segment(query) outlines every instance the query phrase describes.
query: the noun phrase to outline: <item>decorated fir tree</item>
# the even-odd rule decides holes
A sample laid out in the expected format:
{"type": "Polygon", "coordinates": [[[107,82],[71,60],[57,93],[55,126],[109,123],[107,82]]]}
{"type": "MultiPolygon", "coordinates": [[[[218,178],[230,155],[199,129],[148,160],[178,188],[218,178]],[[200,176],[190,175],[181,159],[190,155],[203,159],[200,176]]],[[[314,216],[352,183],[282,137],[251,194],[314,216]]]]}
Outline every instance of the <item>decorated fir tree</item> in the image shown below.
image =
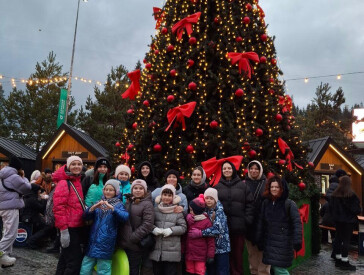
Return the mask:
{"type": "Polygon", "coordinates": [[[304,167],[308,166],[306,160],[306,150],[301,141],[291,112],[292,100],[284,91],[284,85],[278,78],[281,72],[277,65],[277,59],[273,38],[267,34],[267,26],[264,20],[264,13],[257,0],[181,0],[177,1],[167,1],[163,9],[153,8],[158,34],[154,37],[144,60],[145,68],[129,73],[131,84],[129,88],[121,97],[129,99],[132,106],[127,112],[127,127],[118,142],[121,161],[133,166],[144,160],[150,160],[157,171],[157,175],[160,179],[166,170],[172,168],[179,169],[184,176],[189,176],[192,167],[212,158],[210,164],[220,159],[238,155],[243,157],[242,168],[253,159],[261,160],[265,172],[274,172],[285,175],[297,184],[303,178],[304,167]]]}

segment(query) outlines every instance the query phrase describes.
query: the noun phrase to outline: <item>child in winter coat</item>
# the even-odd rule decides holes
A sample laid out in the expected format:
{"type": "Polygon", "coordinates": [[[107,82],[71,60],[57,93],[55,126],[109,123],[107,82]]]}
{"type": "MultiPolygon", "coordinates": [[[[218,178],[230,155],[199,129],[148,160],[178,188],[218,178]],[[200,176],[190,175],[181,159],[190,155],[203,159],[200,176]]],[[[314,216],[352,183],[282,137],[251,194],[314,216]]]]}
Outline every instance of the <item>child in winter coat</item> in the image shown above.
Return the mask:
{"type": "Polygon", "coordinates": [[[129,219],[129,214],[125,209],[123,204],[118,196],[120,191],[118,180],[110,179],[105,184],[103,190],[103,195],[102,199],[91,207],[86,209],[84,213],[84,219],[89,220],[94,220],[91,229],[91,234],[86,254],[84,258],[83,258],[80,275],[92,274],[95,264],[97,264],[97,274],[111,274],[112,254],[113,254],[116,241],[118,226],[120,222],[124,222],[129,219]]]}
{"type": "Polygon", "coordinates": [[[120,165],[115,169],[115,173],[114,177],[119,181],[120,189],[120,194],[119,196],[121,200],[122,200],[125,205],[126,202],[126,194],[130,194],[131,192],[131,183],[130,185],[131,170],[128,166],[124,165],[120,165]]]}
{"type": "MultiPolygon", "coordinates": [[[[209,264],[214,261],[215,249],[215,242],[214,237],[210,237],[204,238],[201,236],[198,238],[189,238],[187,235],[186,246],[186,251],[185,255],[186,263],[186,272],[194,274],[204,275],[206,271],[206,260],[209,264]]],[[[202,230],[209,228],[213,225],[207,215],[204,213],[206,206],[204,199],[204,195],[200,194],[199,196],[190,202],[190,214],[187,215],[188,230],[189,232],[195,229],[202,230]]]]}
{"type": "Polygon", "coordinates": [[[181,236],[186,232],[187,226],[184,218],[183,213],[174,213],[176,206],[180,203],[181,199],[179,196],[176,196],[176,190],[172,184],[166,184],[161,189],[161,195],[156,197],[155,202],[157,206],[155,208],[155,226],[152,232],[156,237],[156,244],[154,249],[150,255],[150,259],[153,260],[153,270],[154,274],[163,275],[177,275],[178,264],[181,260],[181,236]]]}

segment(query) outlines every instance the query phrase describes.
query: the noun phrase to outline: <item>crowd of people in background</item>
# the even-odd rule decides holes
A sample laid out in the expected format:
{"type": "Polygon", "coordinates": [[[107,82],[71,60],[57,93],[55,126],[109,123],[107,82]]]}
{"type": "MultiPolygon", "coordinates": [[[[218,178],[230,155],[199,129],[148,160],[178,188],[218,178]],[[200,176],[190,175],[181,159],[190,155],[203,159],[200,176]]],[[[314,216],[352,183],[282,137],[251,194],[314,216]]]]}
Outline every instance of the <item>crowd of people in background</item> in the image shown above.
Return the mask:
{"type": "MultiPolygon", "coordinates": [[[[287,268],[292,264],[294,253],[302,248],[302,224],[296,204],[288,198],[289,192],[286,181],[277,175],[266,178],[261,163],[255,159],[247,165],[248,172],[242,180],[233,162],[225,161],[221,168],[221,177],[216,185],[210,186],[204,170],[201,166],[193,168],[190,181],[182,188],[178,168],[167,170],[162,183],[155,178],[152,163],[145,161],[139,164],[135,179],[131,182],[132,174],[130,168],[122,163],[113,170],[108,158],[98,158],[92,169],[85,171],[82,159],[76,155],[67,158],[67,163],[54,172],[48,169],[33,172],[29,181],[24,176],[21,161],[15,157],[11,158],[9,165],[0,170],[0,210],[4,231],[0,244],[0,264],[4,267],[13,266],[17,260],[11,256],[13,243],[16,237],[19,220],[33,224],[33,234],[26,242],[31,249],[38,249],[45,239],[51,238],[54,244],[47,252],[59,252],[59,259],[55,274],[91,274],[97,264],[97,274],[111,274],[113,253],[118,249],[123,249],[127,256],[130,275],[146,274],[167,275],[187,274],[232,275],[244,274],[243,253],[246,244],[249,257],[250,274],[289,274],[287,268]]],[[[359,200],[350,187],[351,181],[344,171],[337,171],[337,186],[327,196],[327,213],[331,214],[336,230],[332,256],[341,269],[355,269],[348,261],[348,245],[357,215],[361,212],[359,200]]]]}

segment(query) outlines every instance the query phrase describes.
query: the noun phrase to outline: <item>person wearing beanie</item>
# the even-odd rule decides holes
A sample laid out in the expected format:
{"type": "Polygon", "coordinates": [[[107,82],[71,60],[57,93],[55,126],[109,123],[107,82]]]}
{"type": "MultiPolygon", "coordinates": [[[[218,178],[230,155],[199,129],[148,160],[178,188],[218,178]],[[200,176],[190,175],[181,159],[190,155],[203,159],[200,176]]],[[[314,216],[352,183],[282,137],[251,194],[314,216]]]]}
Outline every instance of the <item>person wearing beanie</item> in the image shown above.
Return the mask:
{"type": "Polygon", "coordinates": [[[30,180],[30,182],[31,184],[36,182],[41,176],[41,172],[38,170],[34,170],[31,175],[30,180]]]}
{"type": "Polygon", "coordinates": [[[161,195],[156,197],[156,202],[157,206],[154,208],[155,216],[154,228],[152,232],[155,235],[156,243],[154,250],[150,253],[150,258],[153,262],[153,274],[177,274],[182,270],[178,270],[181,259],[181,237],[186,231],[187,227],[186,222],[182,213],[175,213],[175,209],[180,201],[180,197],[176,195],[176,191],[173,185],[167,184],[161,188],[161,195]]]}
{"type": "Polygon", "coordinates": [[[348,175],[347,174],[347,172],[346,171],[342,169],[338,169],[337,171],[336,169],[335,175],[339,180],[340,178],[340,177],[348,175]]]}
{"type": "Polygon", "coordinates": [[[189,206],[190,208],[190,212],[186,217],[188,228],[188,233],[186,241],[185,261],[187,273],[204,275],[206,272],[206,262],[210,263],[214,261],[215,251],[215,241],[214,237],[202,237],[202,235],[198,237],[191,238],[189,236],[192,231],[198,230],[200,231],[211,227],[212,223],[205,212],[206,206],[203,193],[199,195],[199,196],[191,201],[189,206]]]}
{"type": "Polygon", "coordinates": [[[79,274],[83,257],[82,248],[84,241],[84,236],[87,235],[87,230],[84,226],[84,222],[82,218],[84,210],[84,195],[81,183],[81,174],[83,166],[83,163],[81,158],[77,156],[70,156],[67,160],[67,164],[56,170],[52,175],[52,180],[57,184],[53,196],[53,210],[55,221],[55,225],[60,231],[61,251],[57,267],[56,274],[79,274]]]}
{"type": "Polygon", "coordinates": [[[15,157],[11,157],[9,166],[6,166],[0,170],[0,215],[3,225],[3,233],[0,242],[0,266],[12,266],[17,259],[8,255],[12,252],[12,247],[17,235],[19,220],[19,209],[24,207],[23,195],[28,193],[31,189],[31,185],[26,177],[24,177],[24,173],[21,169],[22,165],[21,161],[15,157]]]}
{"type": "MultiPolygon", "coordinates": [[[[176,209],[176,211],[183,212],[185,213],[183,214],[187,214],[188,210],[188,204],[187,199],[185,195],[182,191],[182,188],[179,182],[179,172],[173,169],[167,171],[165,175],[166,183],[166,184],[170,184],[174,186],[176,190],[176,195],[178,195],[181,199],[181,201],[179,205],[176,209]]],[[[161,194],[161,188],[157,188],[152,193],[152,197],[153,203],[155,206],[155,198],[161,194]]]]}
{"type": "Polygon", "coordinates": [[[45,167],[44,172],[46,175],[49,174],[51,175],[53,172],[51,169],[47,168],[46,169],[45,167]]]}
{"type": "Polygon", "coordinates": [[[140,245],[141,240],[147,237],[153,231],[154,217],[154,211],[150,192],[147,191],[147,186],[146,181],[139,179],[133,181],[131,188],[131,194],[128,198],[125,204],[125,208],[128,210],[129,216],[129,222],[120,228],[119,233],[118,244],[120,248],[124,249],[128,257],[130,275],[139,275],[139,268],[144,266],[145,259],[144,255],[149,253],[151,248],[147,248],[140,245]]]}
{"type": "Polygon", "coordinates": [[[80,275],[85,275],[92,274],[95,265],[97,264],[97,274],[111,274],[112,257],[115,247],[119,225],[126,222],[129,218],[129,214],[124,207],[123,203],[118,196],[120,189],[118,180],[110,179],[104,183],[102,199],[90,207],[85,210],[83,217],[86,220],[91,220],[93,221],[90,234],[90,240],[87,247],[86,254],[83,259],[81,267],[80,275]]]}
{"type": "Polygon", "coordinates": [[[148,187],[148,191],[153,192],[156,188],[160,187],[160,184],[154,175],[154,170],[151,163],[147,161],[144,161],[138,165],[137,175],[137,179],[142,179],[146,181],[148,187]]]}
{"type": "Polygon", "coordinates": [[[125,205],[127,197],[127,196],[131,194],[131,186],[130,182],[131,174],[131,170],[128,166],[124,165],[119,165],[115,170],[115,172],[114,177],[119,181],[120,189],[120,198],[123,202],[125,205]]]}
{"type": "Polygon", "coordinates": [[[201,166],[197,166],[199,167],[194,168],[192,172],[191,179],[190,183],[188,185],[183,188],[183,192],[186,196],[188,203],[188,204],[195,198],[204,193],[204,191],[208,188],[208,184],[206,182],[206,174],[204,170],[201,166]]]}

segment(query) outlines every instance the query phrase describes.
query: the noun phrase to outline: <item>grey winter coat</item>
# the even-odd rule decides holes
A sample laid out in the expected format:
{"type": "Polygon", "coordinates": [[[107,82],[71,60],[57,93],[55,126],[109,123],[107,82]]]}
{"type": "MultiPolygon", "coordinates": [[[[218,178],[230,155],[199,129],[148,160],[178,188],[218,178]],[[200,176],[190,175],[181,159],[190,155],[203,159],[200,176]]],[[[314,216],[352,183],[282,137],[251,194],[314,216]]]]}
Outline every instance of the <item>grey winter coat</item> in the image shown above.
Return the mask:
{"type": "Polygon", "coordinates": [[[27,194],[31,190],[31,186],[27,178],[19,176],[17,170],[12,167],[7,166],[0,170],[0,181],[1,179],[0,187],[0,210],[16,209],[20,209],[24,207],[24,202],[22,198],[18,193],[23,194],[27,194]],[[16,192],[9,191],[3,187],[3,182],[7,188],[14,189],[16,192]]]}
{"type": "Polygon", "coordinates": [[[166,229],[166,228],[170,228],[173,233],[169,237],[165,237],[162,235],[155,236],[156,242],[155,248],[150,255],[150,259],[156,261],[179,262],[181,261],[181,236],[185,233],[187,229],[187,225],[183,215],[183,213],[162,213],[159,209],[157,205],[154,209],[155,209],[155,227],[166,229]]]}
{"type": "Polygon", "coordinates": [[[125,249],[129,249],[133,251],[142,251],[144,250],[138,246],[139,242],[153,230],[154,226],[154,211],[150,193],[148,193],[147,196],[139,201],[135,201],[132,199],[128,200],[125,207],[129,214],[129,222],[125,223],[119,230],[119,238],[118,243],[121,248],[125,249]],[[130,203],[133,205],[130,208],[130,203]]]}
{"type": "MultiPolygon", "coordinates": [[[[180,184],[178,182],[176,190],[176,195],[178,195],[181,199],[181,203],[180,201],[179,205],[184,207],[184,213],[187,214],[188,210],[188,204],[186,196],[182,192],[182,188],[180,184]]],[[[161,189],[162,189],[161,187],[156,189],[152,192],[152,198],[154,206],[156,206],[155,200],[157,196],[161,195],[161,189]]]]}

